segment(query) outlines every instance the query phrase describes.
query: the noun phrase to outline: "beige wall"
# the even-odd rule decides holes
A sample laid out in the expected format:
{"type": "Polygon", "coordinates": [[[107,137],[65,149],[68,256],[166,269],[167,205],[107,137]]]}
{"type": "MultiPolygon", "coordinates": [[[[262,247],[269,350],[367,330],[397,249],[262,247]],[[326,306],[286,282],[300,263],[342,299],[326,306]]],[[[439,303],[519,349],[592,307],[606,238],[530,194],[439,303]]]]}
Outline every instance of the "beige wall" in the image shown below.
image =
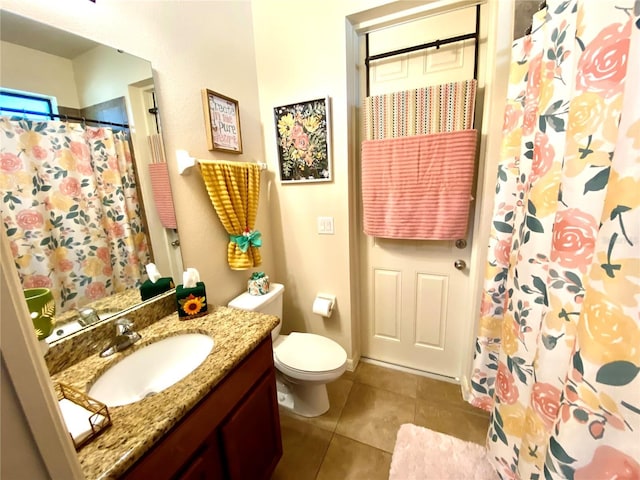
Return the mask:
{"type": "MultiPolygon", "coordinates": [[[[360,237],[357,157],[358,91],[354,60],[358,47],[354,27],[367,29],[374,23],[379,26],[394,22],[396,18],[424,15],[424,11],[437,13],[456,6],[475,4],[465,0],[431,2],[328,0],[321,2],[300,2],[296,0],[253,0],[252,5],[261,117],[264,130],[265,155],[271,169],[277,171],[277,151],[274,132],[273,107],[326,95],[331,97],[333,172],[334,181],[330,183],[283,185],[275,179],[273,186],[276,193],[269,202],[276,239],[277,275],[286,285],[284,322],[283,331],[298,329],[326,335],[341,343],[353,361],[359,357],[359,301],[365,287],[360,281],[358,268],[360,237]],[[311,312],[312,299],[319,290],[337,294],[338,310],[331,319],[323,320],[311,312]],[[335,236],[317,235],[316,216],[333,216],[335,220],[335,236]]],[[[483,158],[489,147],[488,134],[492,127],[498,132],[502,122],[492,120],[483,124],[482,171],[495,179],[494,164],[483,158]]],[[[484,93],[489,92],[495,79],[491,69],[485,77],[486,61],[480,64],[480,87],[484,93]]],[[[492,31],[486,27],[498,9],[495,1],[483,7],[483,32],[492,31]]],[[[468,330],[472,330],[477,311],[475,299],[469,298],[468,330]]],[[[494,101],[496,110],[502,109],[503,96],[481,106],[487,116],[494,101]]],[[[481,52],[487,59],[487,37],[481,39],[481,52]]],[[[477,238],[485,251],[486,231],[477,238]]],[[[476,254],[477,265],[482,265],[482,257],[476,254]]],[[[468,352],[460,352],[461,360],[468,352]]],[[[484,271],[474,267],[475,272],[484,271]]]]}
{"type": "Polygon", "coordinates": [[[270,170],[277,171],[278,166],[273,107],[326,96],[330,97],[333,182],[293,184],[280,184],[276,173],[273,185],[275,194],[270,200],[275,246],[277,278],[285,284],[285,305],[283,331],[299,330],[326,335],[338,341],[352,357],[349,237],[349,173],[346,76],[345,29],[345,8],[342,1],[300,2],[293,0],[266,1],[261,0],[252,2],[261,120],[263,125],[266,157],[270,170]],[[318,291],[337,295],[337,310],[329,320],[312,313],[312,303],[318,291]],[[318,235],[317,230],[317,216],[334,216],[334,235],[318,235]]]}
{"type": "Polygon", "coordinates": [[[129,98],[128,85],[136,83],[149,78],[152,67],[148,61],[130,55],[119,53],[116,49],[103,46],[98,46],[73,59],[74,74],[78,88],[79,103],[82,108],[121,97],[129,98]]]}
{"type": "Polygon", "coordinates": [[[32,92],[56,97],[59,105],[76,108],[80,107],[76,84],[71,60],[10,43],[6,42],[0,42],[0,69],[3,73],[0,79],[0,86],[7,88],[32,92]]]}
{"type": "Polygon", "coordinates": [[[0,478],[18,478],[16,475],[35,480],[49,478],[42,458],[38,450],[13,384],[10,379],[3,360],[0,366],[0,413],[2,419],[0,433],[0,443],[2,447],[2,460],[0,464],[0,478]]]}

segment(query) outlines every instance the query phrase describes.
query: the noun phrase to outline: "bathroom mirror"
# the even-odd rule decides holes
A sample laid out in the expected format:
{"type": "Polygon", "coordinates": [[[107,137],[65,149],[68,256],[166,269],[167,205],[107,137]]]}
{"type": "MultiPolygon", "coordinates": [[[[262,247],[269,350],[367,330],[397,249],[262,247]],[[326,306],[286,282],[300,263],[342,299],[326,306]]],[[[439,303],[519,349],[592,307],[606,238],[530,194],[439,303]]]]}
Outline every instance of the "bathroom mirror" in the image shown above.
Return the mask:
{"type": "MultiPolygon", "coordinates": [[[[51,97],[53,113],[58,113],[60,117],[52,119],[69,125],[69,119],[78,119],[83,126],[106,127],[117,131],[123,129],[116,124],[129,124],[128,144],[136,173],[137,191],[131,187],[139,202],[140,225],[145,225],[138,234],[145,237],[149,252],[148,259],[154,262],[163,276],[177,277],[182,271],[181,254],[176,230],[163,227],[153,201],[149,165],[160,158],[157,152],[163,150],[151,63],[110,47],[0,9],[0,89],[6,95],[27,93],[51,97]],[[97,119],[99,123],[90,123],[89,119],[97,119]]],[[[112,315],[141,302],[138,287],[108,297],[97,295],[90,302],[89,297],[74,299],[73,308],[58,308],[56,312],[56,331],[61,332],[61,325],[76,318],[75,311],[82,307],[95,307],[99,321],[106,321],[112,315]]],[[[82,205],[66,205],[67,211],[82,214],[82,205]]],[[[28,118],[23,109],[23,113],[1,112],[6,116],[28,118]]],[[[77,327],[57,335],[55,341],[62,340],[66,334],[76,333],[77,327]]],[[[0,207],[4,219],[9,205],[1,198],[0,207]]],[[[68,255],[69,261],[81,261],[78,255],[68,255]]],[[[32,237],[23,235],[20,242],[29,242],[32,237]]],[[[89,282],[91,269],[84,269],[89,282]]],[[[8,145],[0,144],[3,155],[8,145]]],[[[127,267],[126,257],[122,262],[122,269],[127,267]]],[[[16,153],[21,154],[18,146],[16,153]]]]}

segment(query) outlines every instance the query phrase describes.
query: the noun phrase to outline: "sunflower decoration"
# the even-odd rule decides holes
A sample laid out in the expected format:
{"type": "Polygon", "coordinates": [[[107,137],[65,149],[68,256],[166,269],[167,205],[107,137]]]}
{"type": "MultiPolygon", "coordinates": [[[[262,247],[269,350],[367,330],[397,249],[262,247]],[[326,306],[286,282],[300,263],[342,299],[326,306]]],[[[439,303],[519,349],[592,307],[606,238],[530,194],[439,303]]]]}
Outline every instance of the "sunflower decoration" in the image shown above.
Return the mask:
{"type": "Polygon", "coordinates": [[[192,292],[188,296],[183,299],[179,300],[180,309],[189,317],[193,318],[200,314],[206,313],[206,297],[202,296],[195,296],[192,292]]]}

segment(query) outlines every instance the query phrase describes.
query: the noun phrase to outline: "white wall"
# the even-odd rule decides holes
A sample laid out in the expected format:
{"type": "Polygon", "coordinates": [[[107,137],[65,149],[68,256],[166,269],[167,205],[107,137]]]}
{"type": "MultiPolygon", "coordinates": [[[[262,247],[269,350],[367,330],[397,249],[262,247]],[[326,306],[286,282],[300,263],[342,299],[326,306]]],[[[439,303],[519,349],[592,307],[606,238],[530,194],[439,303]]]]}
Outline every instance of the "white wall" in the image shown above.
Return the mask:
{"type": "Polygon", "coordinates": [[[58,105],[76,108],[80,108],[72,62],[67,59],[3,41],[0,44],[0,69],[3,73],[0,82],[2,87],[53,96],[57,97],[58,105]]]}

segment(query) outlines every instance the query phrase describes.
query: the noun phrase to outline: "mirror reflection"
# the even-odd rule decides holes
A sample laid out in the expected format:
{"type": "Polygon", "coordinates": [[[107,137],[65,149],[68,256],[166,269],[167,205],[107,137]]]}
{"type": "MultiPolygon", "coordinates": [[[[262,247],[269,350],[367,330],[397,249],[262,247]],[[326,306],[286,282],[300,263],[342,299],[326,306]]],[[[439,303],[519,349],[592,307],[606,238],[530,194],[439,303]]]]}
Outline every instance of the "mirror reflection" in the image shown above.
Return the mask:
{"type": "Polygon", "coordinates": [[[145,266],[153,261],[164,276],[175,277],[182,269],[175,228],[159,218],[151,191],[150,166],[164,161],[151,67],[149,62],[114,49],[1,10],[0,130],[0,207],[4,226],[23,288],[50,288],[55,300],[55,327],[46,341],[52,342],[102,320],[141,301],[139,288],[146,279],[145,266]]]}

